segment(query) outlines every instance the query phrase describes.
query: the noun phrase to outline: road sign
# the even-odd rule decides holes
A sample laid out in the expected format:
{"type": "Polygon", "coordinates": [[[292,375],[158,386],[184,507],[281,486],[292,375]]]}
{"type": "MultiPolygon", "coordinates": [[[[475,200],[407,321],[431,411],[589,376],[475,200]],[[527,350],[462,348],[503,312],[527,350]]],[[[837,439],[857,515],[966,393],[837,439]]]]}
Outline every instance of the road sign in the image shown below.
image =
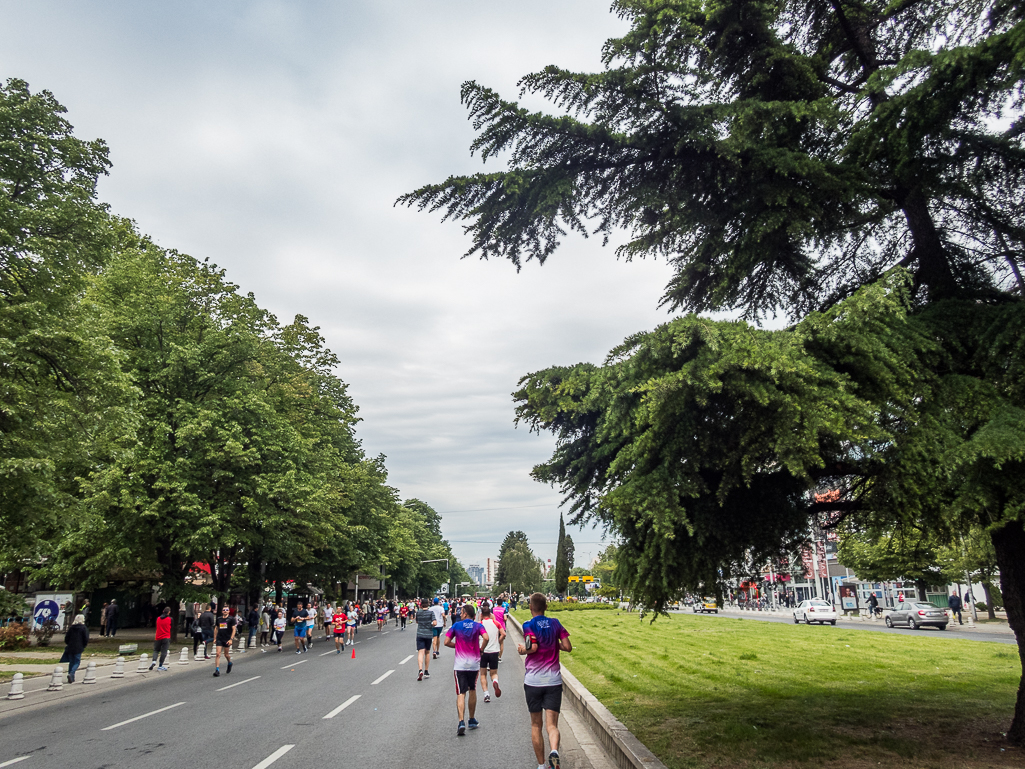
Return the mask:
{"type": "Polygon", "coordinates": [[[40,627],[49,620],[57,621],[61,611],[59,604],[55,601],[46,599],[36,603],[33,610],[33,615],[35,626],[40,627]]]}

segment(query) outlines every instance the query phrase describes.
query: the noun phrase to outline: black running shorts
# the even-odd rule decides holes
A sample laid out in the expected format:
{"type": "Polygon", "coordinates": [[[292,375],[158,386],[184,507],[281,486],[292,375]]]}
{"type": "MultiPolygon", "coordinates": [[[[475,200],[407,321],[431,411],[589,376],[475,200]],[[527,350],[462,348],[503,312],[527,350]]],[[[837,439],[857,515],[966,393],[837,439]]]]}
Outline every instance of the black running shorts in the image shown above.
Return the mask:
{"type": "Polygon", "coordinates": [[[553,686],[543,687],[524,685],[524,688],[528,711],[532,713],[538,713],[544,710],[560,712],[563,691],[562,684],[553,686]]]}
{"type": "Polygon", "coordinates": [[[481,655],[480,668],[483,670],[487,669],[496,670],[498,669],[498,652],[482,652],[481,655]]]}
{"type": "Polygon", "coordinates": [[[433,640],[432,638],[428,638],[416,637],[416,647],[418,651],[423,650],[428,651],[432,648],[433,640]]]}
{"type": "Polygon", "coordinates": [[[470,691],[475,689],[478,676],[480,670],[455,670],[454,675],[456,686],[456,694],[465,694],[470,691]]]}

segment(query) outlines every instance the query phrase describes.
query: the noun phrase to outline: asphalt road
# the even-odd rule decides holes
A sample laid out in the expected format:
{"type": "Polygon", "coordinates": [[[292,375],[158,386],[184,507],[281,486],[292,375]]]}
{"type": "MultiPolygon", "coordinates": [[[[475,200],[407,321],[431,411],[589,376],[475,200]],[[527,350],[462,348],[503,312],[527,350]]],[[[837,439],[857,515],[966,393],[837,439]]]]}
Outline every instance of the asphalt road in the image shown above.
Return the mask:
{"type": "MultiPolygon", "coordinates": [[[[840,630],[859,630],[873,632],[904,634],[912,634],[919,637],[954,638],[972,641],[989,642],[1016,645],[1014,634],[995,632],[987,632],[983,630],[966,630],[954,629],[958,626],[949,626],[945,632],[934,628],[923,628],[916,630],[898,627],[888,629],[882,620],[875,622],[840,622],[837,626],[825,625],[812,625],[811,629],[820,629],[826,632],[840,630]]],[[[694,615],[704,617],[711,621],[734,619],[792,624],[793,618],[746,612],[727,612],[718,614],[706,614],[694,615]]],[[[691,612],[674,612],[690,614],[691,612]]]]}
{"type": "Polygon", "coordinates": [[[433,661],[430,680],[416,682],[415,628],[400,631],[392,626],[385,632],[361,628],[354,661],[349,649],[336,656],[329,641],[317,641],[309,653],[251,651],[237,655],[232,674],[212,677],[213,663],[195,662],[177,668],[173,654],[170,672],[146,674],[166,679],[98,691],[0,715],[0,765],[29,769],[45,767],[163,769],[213,764],[224,769],[242,768],[394,765],[464,767],[535,766],[522,687],[523,665],[508,638],[500,670],[503,696],[486,705],[479,699],[477,716],[482,728],[457,738],[452,649],[443,649],[441,658],[433,661]]]}

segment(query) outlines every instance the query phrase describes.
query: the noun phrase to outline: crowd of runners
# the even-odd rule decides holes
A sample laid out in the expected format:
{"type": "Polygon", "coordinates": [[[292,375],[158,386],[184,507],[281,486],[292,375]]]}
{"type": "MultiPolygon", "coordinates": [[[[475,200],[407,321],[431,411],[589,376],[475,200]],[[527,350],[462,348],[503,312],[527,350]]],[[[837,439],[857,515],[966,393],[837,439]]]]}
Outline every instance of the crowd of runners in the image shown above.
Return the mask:
{"type": "MultiPolygon", "coordinates": [[[[250,611],[245,618],[225,605],[218,611],[210,604],[196,611],[190,629],[194,639],[193,654],[200,659],[209,659],[210,643],[214,644],[215,677],[221,675],[221,656],[225,657],[225,674],[232,672],[232,648],[244,626],[249,631],[248,647],[283,652],[289,633],[294,642],[294,654],[308,653],[316,640],[331,643],[340,655],[363,627],[365,632],[382,631],[390,622],[401,631],[414,626],[418,665],[417,682],[429,681],[431,660],[438,660],[444,648],[452,649],[459,737],[479,727],[477,685],[483,693],[484,705],[502,696],[499,671],[505,649],[508,600],[487,598],[447,600],[439,598],[405,601],[378,599],[359,602],[300,601],[291,609],[271,603],[250,611]]],[[[525,657],[524,693],[531,722],[532,743],[540,769],[559,769],[559,716],[563,694],[559,652],[572,650],[569,634],[557,619],[546,617],[547,599],[538,592],[529,597],[530,619],[522,625],[524,642],[517,645],[517,653],[525,657]],[[543,734],[547,732],[551,748],[546,761],[543,734]]],[[[172,623],[169,608],[156,622],[157,629],[152,666],[164,671],[172,623]]]]}

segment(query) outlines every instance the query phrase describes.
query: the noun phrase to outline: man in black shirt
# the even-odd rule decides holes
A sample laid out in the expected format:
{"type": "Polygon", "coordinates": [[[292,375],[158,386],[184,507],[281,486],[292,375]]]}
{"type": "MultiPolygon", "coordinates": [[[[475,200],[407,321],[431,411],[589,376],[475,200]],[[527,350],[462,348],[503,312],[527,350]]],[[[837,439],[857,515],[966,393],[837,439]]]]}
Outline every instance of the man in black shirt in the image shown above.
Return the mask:
{"type": "Polygon", "coordinates": [[[209,659],[209,644],[214,638],[214,629],[216,622],[216,618],[209,605],[207,605],[205,610],[200,616],[199,621],[204,647],[204,659],[209,659]]]}
{"type": "Polygon", "coordinates": [[[226,606],[221,609],[221,617],[217,620],[216,637],[215,666],[214,677],[218,677],[220,673],[219,664],[222,651],[227,662],[226,675],[232,671],[231,646],[238,625],[230,615],[230,609],[226,606]]]}

